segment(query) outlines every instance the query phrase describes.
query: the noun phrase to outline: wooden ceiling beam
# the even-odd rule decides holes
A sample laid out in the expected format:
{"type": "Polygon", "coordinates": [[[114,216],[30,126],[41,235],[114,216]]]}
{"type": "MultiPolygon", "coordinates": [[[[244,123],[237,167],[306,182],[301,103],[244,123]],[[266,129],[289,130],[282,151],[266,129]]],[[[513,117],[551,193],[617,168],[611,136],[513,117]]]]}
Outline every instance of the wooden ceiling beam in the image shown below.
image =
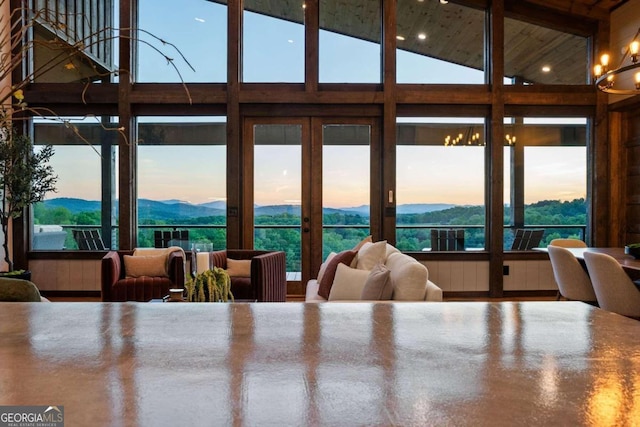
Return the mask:
{"type": "MultiPolygon", "coordinates": [[[[558,10],[556,13],[551,13],[549,8],[534,4],[530,1],[510,1],[505,6],[505,16],[511,18],[563,32],[586,37],[592,36],[597,27],[596,22],[602,22],[590,17],[574,15],[558,10]]],[[[608,14],[607,17],[604,21],[608,21],[608,14]]],[[[539,1],[535,3],[545,3],[539,1]]]]}
{"type": "MultiPolygon", "coordinates": [[[[591,5],[583,1],[551,0],[505,0],[505,7],[508,8],[511,6],[519,4],[529,4],[538,6],[575,16],[592,20],[600,21],[609,19],[610,12],[608,8],[596,5],[591,5]]],[[[613,5],[617,2],[608,2],[613,5]]]]}

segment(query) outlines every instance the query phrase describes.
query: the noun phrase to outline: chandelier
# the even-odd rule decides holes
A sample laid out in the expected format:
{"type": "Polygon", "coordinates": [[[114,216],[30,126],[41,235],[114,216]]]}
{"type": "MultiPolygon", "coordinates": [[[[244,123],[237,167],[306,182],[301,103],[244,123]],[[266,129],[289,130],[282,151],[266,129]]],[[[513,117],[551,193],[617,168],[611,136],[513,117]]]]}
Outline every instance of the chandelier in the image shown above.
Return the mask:
{"type": "Polygon", "coordinates": [[[609,69],[610,56],[606,53],[601,56],[600,63],[594,66],[594,72],[595,84],[598,89],[607,93],[622,95],[633,95],[640,94],[640,62],[638,62],[640,49],[640,41],[637,40],[640,33],[640,28],[626,49],[618,67],[614,69],[609,69]],[[630,74],[633,70],[637,70],[634,75],[633,80],[635,88],[631,88],[629,84],[622,86],[615,86],[617,77],[618,79],[623,74],[630,74]],[[625,64],[626,58],[630,58],[630,63],[625,64]]]}
{"type": "MultiPolygon", "coordinates": [[[[460,133],[456,136],[446,135],[444,142],[444,146],[484,146],[485,144],[481,139],[480,133],[475,131],[473,127],[469,127],[464,131],[460,133]]],[[[516,144],[516,135],[506,134],[505,137],[505,145],[512,146],[516,144]]]]}
{"type": "Polygon", "coordinates": [[[447,135],[445,138],[444,143],[445,146],[480,146],[484,145],[480,138],[480,132],[475,132],[473,127],[469,127],[467,130],[462,133],[460,133],[456,136],[447,135]]]}

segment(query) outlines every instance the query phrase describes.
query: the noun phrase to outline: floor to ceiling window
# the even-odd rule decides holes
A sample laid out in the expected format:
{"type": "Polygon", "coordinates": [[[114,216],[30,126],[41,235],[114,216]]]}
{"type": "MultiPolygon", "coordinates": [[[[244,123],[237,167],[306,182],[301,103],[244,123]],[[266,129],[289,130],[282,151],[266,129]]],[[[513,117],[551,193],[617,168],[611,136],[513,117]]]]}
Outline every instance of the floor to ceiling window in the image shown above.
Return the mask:
{"type": "Polygon", "coordinates": [[[480,249],[485,248],[485,167],[485,140],[483,118],[442,118],[424,117],[406,118],[398,118],[397,128],[396,167],[397,193],[396,198],[396,228],[397,248],[406,251],[453,250],[449,248],[441,248],[436,245],[436,235],[438,231],[459,230],[463,237],[457,236],[459,245],[455,250],[480,249]]]}
{"type": "Polygon", "coordinates": [[[296,3],[296,7],[290,7],[288,2],[274,2],[269,4],[245,2],[243,17],[242,48],[242,82],[276,82],[295,83],[304,82],[304,55],[305,51],[304,14],[302,3],[296,3]]]}
{"type": "Polygon", "coordinates": [[[138,117],[138,163],[137,167],[138,189],[138,247],[151,247],[155,246],[155,231],[188,231],[188,238],[175,243],[189,250],[195,245],[202,245],[207,249],[226,249],[226,126],[224,117],[138,117]]]}
{"type": "Polygon", "coordinates": [[[544,229],[544,234],[539,246],[545,246],[554,238],[576,238],[584,240],[586,236],[587,212],[587,122],[586,118],[540,117],[510,118],[511,124],[505,125],[505,133],[510,136],[506,144],[505,169],[510,173],[511,193],[505,200],[505,223],[512,231],[505,233],[505,248],[510,249],[513,239],[513,230],[518,228],[537,229],[544,229]]]}
{"type": "Polygon", "coordinates": [[[139,0],[139,18],[137,42],[139,60],[136,78],[138,82],[227,82],[227,5],[201,0],[181,0],[177,8],[175,2],[164,0],[139,0]],[[158,39],[168,42],[162,44],[158,39]]]}
{"type": "Polygon", "coordinates": [[[324,83],[381,83],[381,2],[377,0],[355,0],[347,2],[332,0],[320,0],[319,7],[320,30],[319,37],[319,82],[324,83]]]}
{"type": "Polygon", "coordinates": [[[44,201],[36,204],[33,209],[33,225],[31,246],[32,250],[73,250],[79,248],[79,241],[73,230],[93,230],[100,234],[105,246],[116,247],[115,230],[117,216],[113,202],[117,197],[113,184],[116,179],[117,148],[116,143],[119,133],[117,129],[117,119],[105,119],[106,123],[100,123],[97,118],[59,117],[42,117],[34,121],[34,144],[36,149],[45,144],[52,145],[55,153],[51,160],[51,165],[58,178],[57,192],[47,194],[44,201]],[[103,182],[103,171],[106,167],[110,174],[107,182],[103,182]],[[103,188],[109,188],[113,191],[103,199],[103,188]],[[111,206],[103,217],[104,206],[111,206]]]}
{"type": "Polygon", "coordinates": [[[435,1],[397,0],[397,21],[396,78],[398,83],[438,83],[483,84],[485,80],[484,75],[484,31],[485,11],[458,5],[452,2],[445,4],[435,1]]]}

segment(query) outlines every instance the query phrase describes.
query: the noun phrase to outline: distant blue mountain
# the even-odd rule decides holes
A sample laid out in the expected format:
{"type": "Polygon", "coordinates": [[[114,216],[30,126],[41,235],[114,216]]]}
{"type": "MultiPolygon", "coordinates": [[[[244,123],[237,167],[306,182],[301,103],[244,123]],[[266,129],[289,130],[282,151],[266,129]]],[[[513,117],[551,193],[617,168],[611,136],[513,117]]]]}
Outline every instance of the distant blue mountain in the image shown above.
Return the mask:
{"type": "Polygon", "coordinates": [[[277,215],[286,213],[293,215],[300,215],[301,209],[300,205],[272,205],[270,206],[255,206],[254,214],[255,216],[266,215],[277,215]]]}
{"type": "Polygon", "coordinates": [[[397,214],[416,214],[428,212],[438,211],[447,209],[457,206],[453,204],[444,204],[440,203],[438,204],[405,204],[397,206],[397,214]]]}
{"type": "Polygon", "coordinates": [[[147,199],[140,199],[138,202],[138,214],[140,218],[159,220],[170,219],[190,218],[214,216],[222,216],[226,215],[226,209],[215,209],[204,206],[181,202],[172,203],[155,201],[147,199]]]}
{"type": "MultiPolygon", "coordinates": [[[[160,220],[203,217],[212,216],[226,216],[226,201],[216,201],[195,205],[187,202],[176,200],[170,200],[158,201],[146,199],[140,199],[138,205],[139,217],[160,220]]],[[[43,201],[46,208],[62,207],[67,209],[74,214],[99,210],[101,205],[99,201],[92,201],[75,198],[57,198],[43,201]]],[[[447,209],[456,206],[452,204],[406,204],[397,207],[397,214],[409,214],[429,212],[447,209]]],[[[277,205],[259,206],[255,205],[255,215],[278,215],[283,214],[300,215],[300,205],[277,205]]],[[[369,206],[364,205],[356,207],[340,208],[324,208],[323,213],[328,214],[357,215],[369,217],[369,206]]]]}
{"type": "Polygon", "coordinates": [[[67,209],[74,214],[77,214],[81,212],[86,212],[99,211],[101,208],[101,201],[93,201],[75,198],[56,198],[54,199],[46,200],[42,202],[46,208],[53,208],[62,207],[67,209]]]}

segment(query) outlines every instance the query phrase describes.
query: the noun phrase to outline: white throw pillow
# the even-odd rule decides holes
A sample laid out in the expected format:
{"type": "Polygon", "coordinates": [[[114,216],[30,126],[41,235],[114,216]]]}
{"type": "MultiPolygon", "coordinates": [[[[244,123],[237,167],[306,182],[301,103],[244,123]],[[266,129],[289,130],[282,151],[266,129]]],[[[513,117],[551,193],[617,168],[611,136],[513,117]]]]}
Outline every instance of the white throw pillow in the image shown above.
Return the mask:
{"type": "Polygon", "coordinates": [[[337,267],[335,277],[330,291],[328,300],[361,300],[362,291],[369,275],[370,271],[357,269],[354,269],[340,262],[337,267]]]}
{"type": "Polygon", "coordinates": [[[405,254],[399,253],[393,253],[388,257],[386,265],[391,271],[391,280],[393,284],[393,292],[392,299],[406,301],[420,301],[424,300],[426,294],[428,275],[428,271],[426,267],[413,258],[405,254]]]}
{"type": "Polygon", "coordinates": [[[356,269],[371,270],[379,263],[384,263],[386,258],[387,242],[386,241],[380,241],[373,243],[365,243],[358,252],[356,269]]]}

